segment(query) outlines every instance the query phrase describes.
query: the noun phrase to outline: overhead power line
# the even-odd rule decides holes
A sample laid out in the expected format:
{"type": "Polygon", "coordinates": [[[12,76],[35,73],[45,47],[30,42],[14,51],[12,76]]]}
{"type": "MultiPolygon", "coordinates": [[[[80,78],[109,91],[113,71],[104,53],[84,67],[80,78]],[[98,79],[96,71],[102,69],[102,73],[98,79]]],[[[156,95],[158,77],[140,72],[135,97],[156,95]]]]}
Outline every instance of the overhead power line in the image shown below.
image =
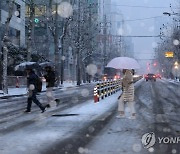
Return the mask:
{"type": "Polygon", "coordinates": [[[165,16],[156,16],[152,17],[144,18],[136,19],[128,20],[124,20],[125,22],[130,21],[134,21],[145,20],[157,18],[163,17],[165,16]]]}
{"type": "MultiPolygon", "coordinates": [[[[121,20],[124,22],[139,21],[152,19],[166,17],[163,15],[161,16],[157,16],[144,18],[136,19],[134,19],[130,20],[132,19],[126,20],[121,20]]],[[[110,21],[113,22],[120,22],[118,21],[110,21]]]]}
{"type": "MultiPolygon", "coordinates": [[[[165,7],[159,6],[160,7],[150,6],[140,6],[126,5],[112,4],[104,4],[107,5],[119,6],[124,7],[129,7],[140,8],[144,8],[157,9],[169,8],[171,7],[167,7],[163,6],[165,7]]],[[[173,9],[180,9],[180,8],[174,8],[173,6],[173,9]]]]}
{"type": "Polygon", "coordinates": [[[123,36],[120,35],[119,37],[163,37],[159,35],[152,36],[150,35],[143,35],[145,36],[141,35],[131,35],[133,36],[129,35],[123,35],[125,36],[121,35],[123,36]]]}

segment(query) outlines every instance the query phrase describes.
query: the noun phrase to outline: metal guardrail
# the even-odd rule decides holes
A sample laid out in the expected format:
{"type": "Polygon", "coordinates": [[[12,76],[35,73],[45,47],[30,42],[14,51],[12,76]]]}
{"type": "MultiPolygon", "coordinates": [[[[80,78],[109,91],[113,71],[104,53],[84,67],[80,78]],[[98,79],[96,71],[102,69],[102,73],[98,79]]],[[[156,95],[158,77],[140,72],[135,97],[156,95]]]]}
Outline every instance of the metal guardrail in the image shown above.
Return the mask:
{"type": "Polygon", "coordinates": [[[122,80],[116,80],[114,81],[106,81],[98,83],[97,84],[94,88],[94,102],[98,102],[102,99],[104,99],[104,98],[109,96],[115,93],[121,89],[121,84],[122,80]]]}
{"type": "MultiPolygon", "coordinates": [[[[122,79],[118,79],[120,80],[108,81],[104,81],[97,83],[95,87],[94,88],[94,103],[96,103],[105,98],[119,91],[120,89],[121,91],[122,85],[122,79]]],[[[139,76],[137,77],[133,77],[133,82],[135,82],[141,79],[142,77],[143,76],[139,76]]]]}

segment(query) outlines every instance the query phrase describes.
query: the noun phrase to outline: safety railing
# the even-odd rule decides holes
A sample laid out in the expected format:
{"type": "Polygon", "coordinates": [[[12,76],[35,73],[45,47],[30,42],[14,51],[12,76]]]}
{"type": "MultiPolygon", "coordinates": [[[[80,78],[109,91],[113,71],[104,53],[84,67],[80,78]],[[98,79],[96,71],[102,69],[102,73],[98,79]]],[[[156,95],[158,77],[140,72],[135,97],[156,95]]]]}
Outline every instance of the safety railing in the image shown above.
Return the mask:
{"type": "MultiPolygon", "coordinates": [[[[103,99],[119,91],[120,89],[121,91],[122,85],[122,79],[118,79],[120,80],[108,81],[102,81],[96,84],[96,86],[94,88],[94,101],[95,103],[98,102],[103,99]]],[[[135,76],[137,77],[133,77],[133,81],[134,83],[141,79],[143,77],[141,76],[135,76]]]]}
{"type": "Polygon", "coordinates": [[[102,99],[104,99],[104,98],[109,96],[115,93],[121,89],[121,80],[117,80],[113,81],[106,81],[97,83],[97,84],[94,88],[94,102],[98,102],[102,99]]]}

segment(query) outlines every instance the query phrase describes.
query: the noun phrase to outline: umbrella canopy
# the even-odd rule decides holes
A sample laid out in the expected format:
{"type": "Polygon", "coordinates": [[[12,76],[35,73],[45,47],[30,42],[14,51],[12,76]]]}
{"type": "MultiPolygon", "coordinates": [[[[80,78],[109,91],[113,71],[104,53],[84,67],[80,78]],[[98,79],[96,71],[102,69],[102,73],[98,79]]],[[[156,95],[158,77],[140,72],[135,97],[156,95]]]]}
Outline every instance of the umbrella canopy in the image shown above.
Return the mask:
{"type": "Polygon", "coordinates": [[[109,67],[117,69],[139,69],[140,67],[138,63],[135,59],[128,57],[117,57],[113,59],[107,64],[106,68],[107,67],[109,67]]]}
{"type": "Polygon", "coordinates": [[[55,65],[51,62],[45,62],[38,64],[43,68],[47,67],[48,66],[54,67],[53,66],[55,65]]]}
{"type": "Polygon", "coordinates": [[[38,70],[39,69],[40,69],[39,63],[38,65],[36,62],[24,62],[16,66],[15,67],[15,71],[25,71],[25,69],[29,68],[38,70]]]}

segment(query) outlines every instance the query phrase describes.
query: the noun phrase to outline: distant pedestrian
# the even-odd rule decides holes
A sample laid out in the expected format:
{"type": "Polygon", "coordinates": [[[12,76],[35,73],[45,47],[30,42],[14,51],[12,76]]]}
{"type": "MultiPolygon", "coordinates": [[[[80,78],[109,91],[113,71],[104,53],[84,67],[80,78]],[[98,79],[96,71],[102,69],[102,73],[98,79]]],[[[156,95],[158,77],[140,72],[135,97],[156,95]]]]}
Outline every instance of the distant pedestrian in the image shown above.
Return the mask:
{"type": "Polygon", "coordinates": [[[46,94],[48,102],[47,107],[51,107],[52,104],[56,103],[53,92],[53,88],[55,85],[55,73],[51,66],[47,66],[46,68],[45,66],[46,75],[45,73],[44,77],[46,80],[46,89],[47,87],[46,94]]]}
{"type": "Polygon", "coordinates": [[[125,117],[124,107],[124,103],[127,102],[129,107],[131,111],[131,116],[130,118],[134,119],[136,118],[136,114],[134,106],[135,102],[134,101],[134,88],[133,79],[133,75],[131,71],[132,70],[126,70],[124,71],[125,73],[122,80],[122,94],[120,98],[119,97],[119,102],[118,107],[119,115],[117,116],[118,118],[125,117]]]}
{"type": "Polygon", "coordinates": [[[41,109],[42,113],[45,111],[45,107],[39,102],[36,96],[37,92],[37,87],[38,77],[32,69],[26,69],[27,75],[27,81],[28,93],[27,108],[25,111],[27,113],[31,112],[31,109],[32,101],[41,109]]]}

